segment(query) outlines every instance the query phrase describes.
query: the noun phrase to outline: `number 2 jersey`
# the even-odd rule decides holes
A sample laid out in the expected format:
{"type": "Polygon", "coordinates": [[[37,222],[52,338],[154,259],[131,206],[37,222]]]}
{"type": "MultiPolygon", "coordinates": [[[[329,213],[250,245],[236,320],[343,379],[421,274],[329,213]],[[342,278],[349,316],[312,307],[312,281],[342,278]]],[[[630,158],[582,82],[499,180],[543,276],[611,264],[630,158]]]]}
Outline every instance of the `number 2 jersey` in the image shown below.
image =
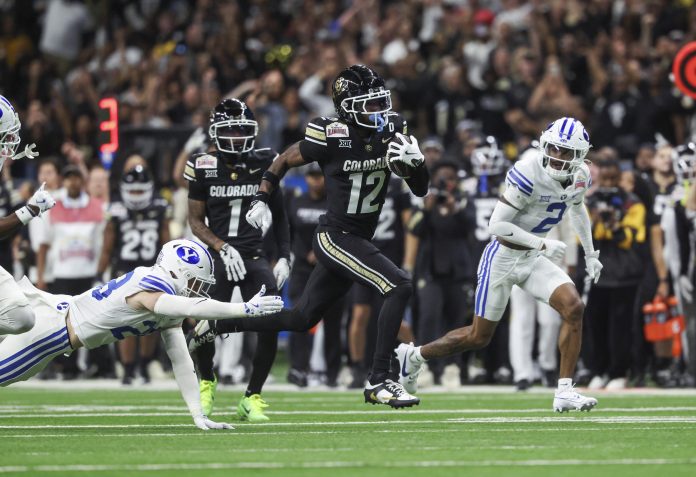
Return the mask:
{"type": "Polygon", "coordinates": [[[541,152],[534,150],[530,150],[521,157],[506,174],[506,187],[504,196],[513,206],[519,210],[510,222],[526,231],[541,237],[546,237],[549,231],[562,220],[568,206],[583,203],[585,194],[591,185],[590,171],[587,165],[583,163],[578,171],[564,184],[552,178],[544,169],[541,163],[541,152]]]}
{"type": "Polygon", "coordinates": [[[127,298],[141,291],[161,292],[176,295],[175,286],[165,270],[156,265],[151,267],[139,267],[99,287],[94,288],[74,297],[69,302],[69,315],[76,334],[86,348],[91,349],[123,339],[128,336],[140,336],[149,334],[160,329],[177,326],[184,318],[158,315],[146,309],[135,310],[126,303],[127,298]]]}
{"type": "Polygon", "coordinates": [[[161,232],[164,221],[170,217],[170,210],[168,202],[161,198],[155,198],[152,203],[143,209],[137,210],[128,209],[123,202],[117,201],[110,204],[108,211],[109,218],[115,229],[114,256],[112,260],[114,275],[119,275],[140,266],[150,266],[154,264],[161,242],[161,232]]]}
{"type": "MultiPolygon", "coordinates": [[[[211,153],[194,156],[186,164],[184,176],[189,182],[189,199],[205,202],[206,214],[209,229],[219,238],[230,244],[245,258],[264,256],[262,231],[249,225],[245,218],[260,184],[262,175],[278,155],[274,150],[267,148],[254,150],[236,159],[228,158],[224,155],[211,153]]],[[[283,202],[282,192],[276,189],[271,196],[268,204],[273,216],[273,226],[279,257],[289,258],[290,252],[289,225],[283,202]]]]}
{"type": "MultiPolygon", "coordinates": [[[[407,122],[397,113],[390,113],[388,117],[389,121],[380,131],[376,130],[368,136],[361,135],[361,130],[338,119],[322,117],[311,120],[306,127],[304,140],[300,141],[300,153],[306,162],[316,161],[320,166],[324,174],[328,205],[327,213],[320,218],[320,225],[333,227],[369,240],[373,237],[385,199],[391,171],[387,168],[386,156],[388,145],[397,132],[407,135],[407,122]]],[[[427,190],[427,169],[423,166],[418,168],[407,182],[416,195],[424,195],[427,190]]]]}

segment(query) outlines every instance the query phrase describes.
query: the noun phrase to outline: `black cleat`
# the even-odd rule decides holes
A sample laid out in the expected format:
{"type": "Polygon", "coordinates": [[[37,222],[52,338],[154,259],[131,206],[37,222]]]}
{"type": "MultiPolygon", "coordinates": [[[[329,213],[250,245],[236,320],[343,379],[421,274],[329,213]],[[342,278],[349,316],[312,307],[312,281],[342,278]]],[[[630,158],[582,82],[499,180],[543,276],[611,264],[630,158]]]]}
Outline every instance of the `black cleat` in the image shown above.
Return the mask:
{"type": "Polygon", "coordinates": [[[385,404],[393,408],[401,408],[414,406],[420,404],[420,399],[411,395],[405,390],[401,384],[390,379],[374,385],[368,382],[365,387],[364,392],[365,402],[373,404],[385,404]]]}

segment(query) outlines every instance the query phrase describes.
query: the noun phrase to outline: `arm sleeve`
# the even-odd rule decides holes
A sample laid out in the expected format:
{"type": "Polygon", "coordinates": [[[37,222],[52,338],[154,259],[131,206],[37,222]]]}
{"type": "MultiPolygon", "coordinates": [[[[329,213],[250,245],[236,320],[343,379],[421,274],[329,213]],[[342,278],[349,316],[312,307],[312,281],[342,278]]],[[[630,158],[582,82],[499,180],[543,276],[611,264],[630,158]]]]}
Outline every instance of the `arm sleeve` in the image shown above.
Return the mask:
{"type": "Polygon", "coordinates": [[[586,255],[594,251],[594,247],[592,239],[592,227],[588,211],[583,202],[581,202],[572,205],[570,211],[570,217],[572,225],[578,235],[584,251],[586,255]]]}
{"type": "Polygon", "coordinates": [[[279,257],[289,259],[290,257],[290,229],[289,222],[284,203],[282,191],[276,187],[271,196],[270,207],[273,219],[273,228],[279,257]]]}
{"type": "Polygon", "coordinates": [[[543,243],[543,239],[530,233],[511,223],[518,211],[516,208],[499,200],[494,209],[489,222],[489,230],[490,234],[498,236],[509,242],[534,249],[541,249],[543,243]]]}
{"type": "Polygon", "coordinates": [[[155,305],[153,311],[160,315],[180,317],[186,317],[198,319],[218,319],[246,317],[245,303],[227,303],[205,298],[192,298],[166,294],[161,294],[155,305]]]}
{"type": "Polygon", "coordinates": [[[419,197],[423,197],[428,193],[429,178],[430,178],[428,170],[424,163],[417,168],[416,167],[412,176],[406,179],[406,181],[409,187],[414,194],[419,197]]]}
{"type": "Polygon", "coordinates": [[[193,418],[202,414],[199,390],[199,386],[193,362],[188,351],[185,337],[181,328],[169,328],[160,331],[166,352],[171,361],[174,376],[183,398],[193,418]]]}

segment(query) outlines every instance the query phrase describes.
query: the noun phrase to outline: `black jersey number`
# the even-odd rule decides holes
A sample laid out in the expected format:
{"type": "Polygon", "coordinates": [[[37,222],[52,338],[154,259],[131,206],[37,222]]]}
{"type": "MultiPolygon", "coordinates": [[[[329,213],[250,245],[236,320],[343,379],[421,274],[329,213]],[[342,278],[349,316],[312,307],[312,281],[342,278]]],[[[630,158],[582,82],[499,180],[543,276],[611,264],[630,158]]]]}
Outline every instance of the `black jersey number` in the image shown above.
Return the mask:
{"type": "Polygon", "coordinates": [[[129,261],[144,260],[152,260],[155,256],[158,247],[159,231],[152,229],[141,231],[136,229],[132,229],[125,232],[123,236],[123,245],[121,249],[121,259],[129,261]]]}
{"type": "Polygon", "coordinates": [[[349,178],[352,183],[349,203],[347,213],[352,214],[366,214],[376,212],[379,208],[379,204],[374,202],[381,191],[385,183],[386,173],[382,170],[378,170],[367,175],[365,179],[365,185],[371,185],[376,184],[370,193],[361,198],[361,194],[363,191],[363,172],[350,174],[349,178]]]}

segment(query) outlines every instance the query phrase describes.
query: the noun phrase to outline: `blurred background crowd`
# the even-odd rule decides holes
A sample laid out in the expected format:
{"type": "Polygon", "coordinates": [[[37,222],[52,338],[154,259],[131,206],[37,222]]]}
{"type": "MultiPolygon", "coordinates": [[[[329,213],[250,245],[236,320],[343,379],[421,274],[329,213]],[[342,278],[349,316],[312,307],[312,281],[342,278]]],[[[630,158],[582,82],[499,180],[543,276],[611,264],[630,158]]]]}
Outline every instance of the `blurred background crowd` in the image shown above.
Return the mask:
{"type": "MultiPolygon", "coordinates": [[[[588,290],[576,252],[569,254],[564,264],[588,300],[582,361],[577,380],[592,387],[693,386],[687,328],[695,325],[690,297],[693,281],[694,148],[687,145],[696,131],[694,100],[678,91],[669,75],[678,48],[696,39],[696,7],[692,1],[650,0],[398,0],[162,0],[10,0],[0,2],[0,93],[9,98],[20,113],[23,143],[37,143],[40,159],[6,164],[0,188],[0,208],[8,212],[30,196],[37,183],[45,182],[65,207],[86,210],[80,246],[61,243],[62,226],[58,217],[45,219],[0,244],[0,259],[7,270],[29,274],[40,287],[56,292],[78,293],[87,289],[109,269],[109,256],[100,263],[102,238],[110,197],[117,193],[122,174],[138,163],[152,172],[159,194],[169,203],[168,228],[172,237],[186,235],[186,185],[182,175],[185,157],[205,145],[208,113],[225,95],[245,99],[260,123],[257,146],[282,150],[302,137],[309,118],[335,114],[329,91],[335,74],[352,63],[368,63],[386,79],[396,110],[408,120],[410,131],[419,138],[432,174],[432,192],[422,203],[403,196],[396,185],[383,214],[382,243],[393,259],[413,273],[417,291],[400,336],[421,343],[471,320],[477,261],[488,239],[487,222],[508,166],[531,148],[546,124],[565,115],[583,120],[591,136],[594,185],[588,204],[593,221],[594,237],[605,266],[601,281],[588,290]],[[118,100],[118,150],[104,152],[99,146],[108,141],[99,124],[106,119],[101,98],[118,100]],[[670,336],[653,332],[666,321],[681,328],[670,336]]],[[[448,362],[430,363],[427,379],[435,383],[515,383],[520,390],[535,382],[555,384],[558,315],[516,290],[505,323],[488,350],[448,362]]],[[[378,300],[357,291],[337,312],[344,315],[342,331],[315,332],[312,339],[291,339],[289,380],[297,385],[351,383],[366,369],[378,300]],[[340,368],[350,363],[353,376],[341,376],[340,368]],[[321,344],[341,355],[319,352],[321,344]]],[[[114,377],[119,359],[132,368],[135,350],[107,350],[58,367],[46,375],[114,377]]],[[[249,366],[248,340],[234,338],[220,344],[234,349],[220,355],[220,374],[228,382],[242,382],[249,366]]],[[[290,211],[295,187],[320,198],[322,186],[308,176],[289,177],[286,184],[290,211]]],[[[157,342],[137,344],[145,371],[158,357],[157,342]]],[[[571,232],[560,226],[560,237],[577,247],[571,232]]]]}

